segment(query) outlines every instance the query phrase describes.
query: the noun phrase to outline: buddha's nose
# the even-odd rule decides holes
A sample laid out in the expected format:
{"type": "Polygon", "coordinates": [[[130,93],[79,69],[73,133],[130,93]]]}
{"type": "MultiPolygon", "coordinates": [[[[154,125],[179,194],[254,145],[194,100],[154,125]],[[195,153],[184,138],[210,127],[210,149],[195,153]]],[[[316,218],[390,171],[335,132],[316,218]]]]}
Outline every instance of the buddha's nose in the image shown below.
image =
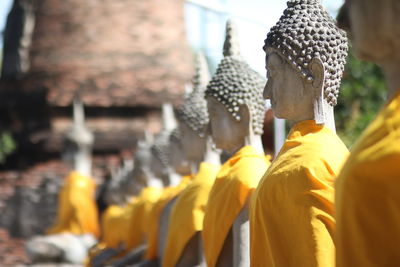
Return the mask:
{"type": "Polygon", "coordinates": [[[272,95],[272,88],[270,79],[269,78],[264,88],[263,95],[264,99],[271,99],[272,95]]]}

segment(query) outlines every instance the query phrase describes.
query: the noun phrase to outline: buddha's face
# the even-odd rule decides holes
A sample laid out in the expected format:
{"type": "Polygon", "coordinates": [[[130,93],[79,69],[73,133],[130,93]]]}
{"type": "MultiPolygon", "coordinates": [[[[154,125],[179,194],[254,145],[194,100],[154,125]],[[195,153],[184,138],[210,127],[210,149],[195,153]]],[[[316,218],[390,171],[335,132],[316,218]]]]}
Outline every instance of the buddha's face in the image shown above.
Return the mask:
{"type": "Polygon", "coordinates": [[[338,18],[338,25],[347,32],[352,44],[354,50],[357,56],[362,59],[372,61],[379,63],[384,63],[389,60],[390,61],[396,55],[399,48],[399,43],[398,38],[400,31],[398,15],[400,11],[400,1],[396,0],[385,0],[381,1],[371,0],[346,0],[339,13],[338,18]]]}
{"type": "Polygon", "coordinates": [[[123,181],[122,185],[123,187],[122,189],[127,196],[129,196],[138,195],[143,187],[144,187],[144,184],[138,183],[138,181],[137,180],[133,178],[133,171],[129,172],[123,181]]]}
{"type": "Polygon", "coordinates": [[[249,124],[250,126],[249,116],[244,116],[243,112],[240,112],[244,109],[242,107],[238,114],[241,115],[241,120],[237,121],[227,109],[227,108],[218,101],[213,97],[207,97],[207,103],[210,120],[211,133],[213,141],[218,149],[222,149],[227,151],[232,152],[244,145],[244,139],[249,133],[249,124]]]}
{"type": "Polygon", "coordinates": [[[171,164],[174,169],[178,174],[185,175],[190,173],[190,167],[189,163],[186,159],[181,143],[179,141],[171,140],[169,150],[170,148],[170,155],[171,164]]]}
{"type": "Polygon", "coordinates": [[[134,167],[132,175],[132,179],[134,180],[136,184],[141,185],[146,185],[147,181],[151,179],[153,177],[153,173],[151,171],[151,162],[152,158],[151,151],[149,146],[143,143],[139,143],[138,146],[137,150],[135,154],[135,160],[134,167]]]}
{"type": "Polygon", "coordinates": [[[153,158],[152,156],[150,167],[155,176],[159,178],[163,178],[164,176],[168,175],[166,167],[157,156],[153,155],[153,158]]]}
{"type": "Polygon", "coordinates": [[[112,180],[110,184],[108,186],[105,196],[105,201],[106,201],[108,205],[117,205],[123,203],[124,199],[123,198],[124,195],[121,190],[119,181],[115,180],[112,180]]]}
{"type": "Polygon", "coordinates": [[[71,167],[74,168],[75,166],[75,162],[76,156],[79,150],[79,147],[74,143],[69,141],[65,141],[64,148],[62,155],[62,157],[63,161],[71,167]]]}
{"type": "Polygon", "coordinates": [[[271,49],[267,49],[266,54],[266,67],[268,80],[264,90],[264,98],[270,100],[272,108],[276,117],[293,121],[298,121],[308,119],[313,119],[313,91],[304,81],[301,77],[278,53],[271,49]]]}
{"type": "Polygon", "coordinates": [[[206,139],[205,137],[201,137],[184,122],[182,120],[179,124],[179,128],[181,133],[181,141],[182,149],[186,158],[191,161],[200,161],[203,159],[205,151],[206,145],[206,139]]]}

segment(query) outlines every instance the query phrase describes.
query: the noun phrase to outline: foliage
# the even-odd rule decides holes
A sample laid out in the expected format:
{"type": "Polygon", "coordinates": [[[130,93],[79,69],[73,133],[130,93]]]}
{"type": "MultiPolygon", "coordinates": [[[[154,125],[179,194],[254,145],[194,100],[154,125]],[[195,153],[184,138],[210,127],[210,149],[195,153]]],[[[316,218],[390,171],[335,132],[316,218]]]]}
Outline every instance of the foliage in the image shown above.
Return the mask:
{"type": "Polygon", "coordinates": [[[16,144],[11,134],[7,132],[1,132],[0,135],[0,163],[4,163],[6,159],[6,157],[12,153],[16,148],[16,144]]]}
{"type": "Polygon", "coordinates": [[[368,125],[375,117],[385,102],[387,91],[383,74],[378,66],[372,63],[359,61],[350,51],[344,76],[342,80],[342,84],[338,104],[335,110],[336,124],[338,133],[347,146],[351,147],[368,125]]]}

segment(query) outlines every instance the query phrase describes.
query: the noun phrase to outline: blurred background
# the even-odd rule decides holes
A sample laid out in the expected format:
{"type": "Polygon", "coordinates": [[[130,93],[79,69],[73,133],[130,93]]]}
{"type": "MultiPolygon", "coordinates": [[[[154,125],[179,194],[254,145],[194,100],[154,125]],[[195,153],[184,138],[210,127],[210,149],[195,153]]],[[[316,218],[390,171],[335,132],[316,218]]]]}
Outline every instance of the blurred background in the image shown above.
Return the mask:
{"type": "MultiPolygon", "coordinates": [[[[88,127],[95,133],[93,177],[101,184],[107,170],[118,166],[124,157],[132,157],[137,140],[143,137],[144,128],[156,134],[160,128],[160,108],[162,103],[171,102],[176,107],[180,104],[185,87],[189,86],[193,71],[193,52],[201,51],[205,54],[212,74],[221,58],[226,18],[233,18],[238,27],[242,54],[251,66],[265,77],[263,42],[269,29],[280,17],[286,5],[286,0],[59,0],[0,0],[0,58],[1,66],[0,89],[0,265],[10,265],[26,262],[23,245],[26,238],[42,233],[54,221],[59,184],[68,171],[60,158],[63,136],[72,122],[72,100],[78,93],[85,106],[88,127]]],[[[376,65],[356,60],[350,52],[338,105],[336,109],[336,122],[339,134],[349,148],[381,107],[385,97],[385,86],[382,74],[376,65]]],[[[283,141],[288,126],[282,121],[274,120],[272,112],[268,110],[265,121],[264,145],[269,152],[273,153],[283,141]]],[[[323,4],[334,18],[343,0],[324,0],[323,4]]]]}

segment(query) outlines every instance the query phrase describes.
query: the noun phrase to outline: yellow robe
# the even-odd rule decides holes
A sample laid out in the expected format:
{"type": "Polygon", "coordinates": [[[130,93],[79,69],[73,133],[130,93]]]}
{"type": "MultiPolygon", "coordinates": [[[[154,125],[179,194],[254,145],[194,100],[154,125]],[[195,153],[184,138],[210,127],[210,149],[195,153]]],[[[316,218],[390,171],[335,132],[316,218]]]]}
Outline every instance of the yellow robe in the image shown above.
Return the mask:
{"type": "MultiPolygon", "coordinates": [[[[130,224],[130,219],[131,215],[127,213],[132,211],[131,205],[134,205],[137,199],[133,197],[128,204],[124,206],[112,205],[107,208],[102,215],[101,224],[101,235],[100,242],[90,249],[88,258],[86,260],[85,266],[89,266],[93,258],[101,253],[106,249],[112,248],[113,249],[124,249],[126,240],[126,236],[128,232],[130,224]]],[[[113,258],[117,258],[125,254],[127,252],[124,250],[113,258]]]]}
{"type": "Polygon", "coordinates": [[[244,146],[226,162],[222,166],[218,174],[209,196],[204,221],[204,227],[202,232],[204,243],[204,251],[208,267],[215,267],[226,238],[236,218],[246,203],[248,198],[254,190],[270,164],[270,157],[258,152],[251,146],[244,146]]]}
{"type": "Polygon", "coordinates": [[[113,258],[118,258],[142,244],[145,243],[149,235],[149,229],[148,225],[151,211],[154,205],[158,200],[161,195],[163,189],[159,188],[148,187],[143,189],[138,197],[133,198],[124,206],[109,206],[102,217],[102,236],[101,241],[95,247],[90,250],[88,262],[89,262],[97,255],[101,253],[104,249],[111,248],[117,249],[120,245],[123,251],[113,258]]]}
{"type": "Polygon", "coordinates": [[[252,200],[250,214],[251,254],[251,267],[277,266],[275,267],[308,266],[333,267],[335,263],[335,249],[333,237],[335,228],[334,209],[334,190],[333,186],[335,178],[348,155],[348,150],[338,136],[329,129],[323,126],[316,125],[314,120],[298,122],[291,130],[278,156],[273,162],[261,181],[252,200]]]}
{"type": "Polygon", "coordinates": [[[115,249],[119,247],[123,239],[126,229],[125,230],[127,224],[125,218],[124,214],[125,210],[123,206],[113,205],[107,208],[104,212],[102,216],[101,233],[101,241],[102,247],[113,248],[115,249]]]}
{"type": "Polygon", "coordinates": [[[203,221],[206,203],[207,203],[209,193],[219,170],[220,166],[204,162],[200,164],[199,170],[193,179],[193,180],[179,196],[171,211],[169,221],[168,232],[162,267],[173,267],[177,264],[188,241],[199,231],[203,230],[203,221]]]}
{"type": "Polygon", "coordinates": [[[134,202],[130,203],[125,207],[125,211],[126,221],[128,222],[127,231],[124,235],[123,241],[126,246],[126,250],[127,252],[132,250],[144,243],[147,242],[150,232],[149,222],[151,221],[151,211],[155,203],[157,202],[161,195],[163,190],[162,188],[148,187],[142,190],[138,198],[134,202]]]}
{"type": "Polygon", "coordinates": [[[91,234],[99,238],[99,231],[98,212],[95,200],[95,190],[96,186],[92,178],[88,177],[73,170],[68,176],[59,194],[58,212],[55,224],[46,232],[49,234],[54,234],[66,232],[79,235],[84,234],[91,234]]]}
{"type": "Polygon", "coordinates": [[[162,212],[167,204],[175,197],[182,192],[192,179],[192,175],[188,175],[183,177],[178,185],[166,188],[163,192],[156,204],[153,207],[151,211],[149,223],[150,225],[149,235],[146,252],[143,258],[150,260],[154,259],[158,257],[158,241],[160,217],[162,212]]]}
{"type": "Polygon", "coordinates": [[[377,266],[400,266],[400,194],[399,190],[400,186],[400,92],[387,104],[363,134],[352,150],[350,156],[336,182],[337,246],[337,266],[360,266],[364,267],[377,266]]]}

